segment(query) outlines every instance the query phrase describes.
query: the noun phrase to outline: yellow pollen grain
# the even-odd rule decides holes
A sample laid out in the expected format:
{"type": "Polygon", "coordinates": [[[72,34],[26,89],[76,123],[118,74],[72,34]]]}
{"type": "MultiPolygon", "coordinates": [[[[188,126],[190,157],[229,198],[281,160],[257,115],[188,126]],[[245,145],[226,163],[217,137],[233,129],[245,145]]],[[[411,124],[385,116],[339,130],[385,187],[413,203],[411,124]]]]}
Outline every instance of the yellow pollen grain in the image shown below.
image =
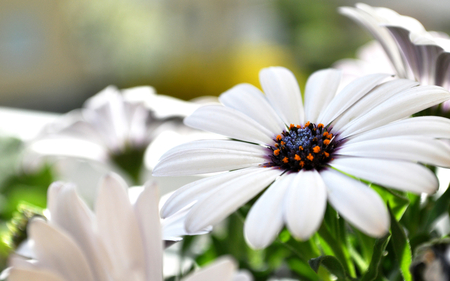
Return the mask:
{"type": "Polygon", "coordinates": [[[299,164],[302,169],[304,166],[304,161],[300,161],[300,162],[299,164]]]}
{"type": "Polygon", "coordinates": [[[325,126],[321,123],[319,123],[317,127],[320,129],[324,127],[325,126]]]}
{"type": "Polygon", "coordinates": [[[287,162],[289,161],[287,157],[284,157],[282,161],[285,163],[289,163],[287,162]]]}
{"type": "Polygon", "coordinates": [[[305,125],[305,127],[308,127],[310,124],[309,120],[305,125]]]}
{"type": "Polygon", "coordinates": [[[295,125],[294,124],[290,124],[290,127],[289,128],[291,129],[295,127],[295,125]]]}
{"type": "Polygon", "coordinates": [[[324,153],[325,157],[329,157],[329,153],[325,152],[324,153]]]}
{"type": "Polygon", "coordinates": [[[277,141],[280,141],[282,139],[281,135],[277,135],[276,138],[277,141]]]}
{"type": "Polygon", "coordinates": [[[280,150],[279,149],[275,149],[277,150],[273,150],[275,151],[273,152],[275,156],[278,156],[280,152],[280,150]]]}
{"type": "Polygon", "coordinates": [[[326,145],[329,145],[330,141],[330,140],[327,139],[322,142],[326,145]]]}
{"type": "Polygon", "coordinates": [[[301,146],[299,146],[299,150],[303,151],[303,147],[301,146]]]}
{"type": "Polygon", "coordinates": [[[307,158],[308,160],[313,161],[314,158],[311,153],[307,156],[307,158]]]}
{"type": "Polygon", "coordinates": [[[333,133],[332,135],[331,133],[327,135],[327,138],[330,139],[333,137],[333,133]]]}
{"type": "Polygon", "coordinates": [[[281,141],[281,145],[285,145],[286,143],[283,141],[281,141]]]}
{"type": "Polygon", "coordinates": [[[301,159],[301,157],[300,156],[296,154],[294,158],[296,161],[300,161],[301,159]]]}
{"type": "Polygon", "coordinates": [[[316,146],[313,148],[313,152],[315,153],[319,153],[321,150],[322,149],[318,146],[316,146]]]}
{"type": "Polygon", "coordinates": [[[300,126],[302,125],[300,125],[295,126],[299,129],[303,128],[300,126]]]}
{"type": "Polygon", "coordinates": [[[323,133],[323,136],[326,137],[327,137],[327,136],[329,133],[327,131],[323,133]]]}

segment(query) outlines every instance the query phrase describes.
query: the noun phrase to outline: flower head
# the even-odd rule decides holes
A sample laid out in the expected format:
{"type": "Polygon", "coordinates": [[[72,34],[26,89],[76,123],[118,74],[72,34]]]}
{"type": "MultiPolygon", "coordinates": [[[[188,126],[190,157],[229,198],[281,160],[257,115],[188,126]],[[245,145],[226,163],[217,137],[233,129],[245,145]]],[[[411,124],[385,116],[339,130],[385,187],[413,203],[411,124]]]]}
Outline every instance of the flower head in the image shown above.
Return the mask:
{"type": "MultiPolygon", "coordinates": [[[[127,187],[123,180],[117,176],[111,174],[106,176],[101,184],[95,208],[95,214],[89,210],[82,200],[77,196],[74,185],[57,182],[50,187],[48,193],[48,206],[50,213],[50,217],[48,221],[41,219],[34,219],[29,223],[28,234],[32,247],[32,259],[26,259],[17,256],[10,259],[9,280],[90,280],[94,281],[113,280],[162,280],[162,259],[164,236],[174,236],[174,227],[169,226],[161,228],[158,206],[158,191],[155,184],[148,183],[133,205],[129,202],[127,191],[127,187]]],[[[216,265],[216,270],[224,270],[227,276],[233,275],[236,265],[226,258],[216,265]]],[[[193,280],[198,280],[192,276],[193,280]]]]}
{"type": "Polygon", "coordinates": [[[162,217],[168,216],[187,205],[196,202],[186,217],[186,228],[188,232],[219,222],[262,191],[262,195],[251,208],[245,223],[245,236],[250,245],[256,248],[264,247],[271,243],[285,223],[297,238],[306,239],[312,235],[321,224],[327,201],[348,221],[369,235],[378,237],[385,234],[389,227],[388,213],[382,200],[373,189],[344,173],[389,187],[407,191],[433,193],[438,186],[434,173],[417,162],[446,166],[450,166],[450,148],[435,138],[450,138],[450,120],[438,117],[408,118],[411,114],[449,99],[450,93],[440,87],[430,86],[418,86],[416,82],[399,79],[381,83],[390,75],[376,74],[362,77],[349,84],[337,94],[340,78],[340,71],[329,69],[316,72],[307,81],[303,106],[299,88],[293,74],[285,68],[273,67],[261,70],[260,79],[265,95],[256,87],[246,84],[238,85],[220,96],[221,105],[203,106],[184,120],[186,124],[195,128],[225,135],[232,140],[211,140],[197,141],[181,145],[169,151],[163,156],[153,172],[154,176],[173,176],[228,171],[181,187],[163,206],[162,217]]]}
{"type": "MultiPolygon", "coordinates": [[[[340,12],[352,19],[370,32],[371,34],[380,44],[399,78],[406,78],[417,81],[424,85],[438,85],[450,90],[449,60],[450,52],[450,40],[447,34],[435,32],[428,32],[419,21],[413,18],[401,15],[390,9],[382,7],[372,7],[366,4],[358,3],[355,8],[349,7],[341,7],[340,12]]],[[[450,104],[446,103],[444,110],[448,110],[450,104]]]]}

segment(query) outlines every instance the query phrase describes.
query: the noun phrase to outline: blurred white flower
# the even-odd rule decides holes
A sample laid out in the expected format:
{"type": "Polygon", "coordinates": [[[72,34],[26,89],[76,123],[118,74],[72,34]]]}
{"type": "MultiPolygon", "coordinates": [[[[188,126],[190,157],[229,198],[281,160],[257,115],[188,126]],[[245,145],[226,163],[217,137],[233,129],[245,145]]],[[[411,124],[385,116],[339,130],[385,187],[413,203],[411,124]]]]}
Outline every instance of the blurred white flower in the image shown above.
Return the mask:
{"type": "MultiPolygon", "coordinates": [[[[138,197],[135,203],[131,204],[128,198],[126,184],[122,179],[111,174],[106,176],[101,184],[94,214],[77,195],[73,185],[56,182],[49,188],[48,195],[49,220],[34,219],[29,223],[28,232],[32,247],[33,259],[28,259],[18,256],[14,256],[10,258],[9,280],[154,280],[163,280],[162,267],[163,239],[167,236],[166,227],[161,228],[158,206],[158,191],[156,185],[149,183],[138,197]]],[[[187,280],[232,280],[236,266],[230,259],[223,259],[216,264],[186,279],[187,280]],[[204,279],[205,275],[210,279],[204,279]]],[[[168,237],[175,235],[172,228],[168,237]]]]}
{"type": "MultiPolygon", "coordinates": [[[[418,81],[423,85],[438,85],[450,90],[450,41],[447,34],[436,32],[427,32],[420,22],[413,18],[401,15],[390,9],[381,7],[372,7],[366,4],[358,3],[355,8],[349,7],[341,7],[339,11],[359,24],[363,27],[379,42],[392,66],[399,78],[405,78],[418,81]]],[[[446,102],[444,106],[445,111],[449,109],[450,103],[446,102]]],[[[383,72],[388,72],[392,69],[387,69],[383,72]]],[[[374,67],[381,64],[379,61],[374,67]]],[[[381,58],[374,53],[376,57],[381,58]]]]}
{"type": "MultiPolygon", "coordinates": [[[[135,184],[139,184],[144,164],[144,154],[148,162],[155,162],[159,154],[145,152],[150,143],[158,137],[161,132],[173,131],[180,135],[176,140],[182,144],[183,137],[198,131],[194,130],[183,125],[182,118],[195,110],[200,104],[182,101],[171,97],[155,94],[152,87],[137,87],[120,91],[114,87],[110,86],[86,101],[82,109],[73,111],[63,116],[47,126],[35,140],[30,143],[25,158],[27,164],[46,159],[51,156],[69,157],[99,162],[107,166],[111,170],[121,169],[135,184]]],[[[154,151],[163,152],[171,147],[171,143],[157,142],[158,146],[154,146],[154,151]]]]}
{"type": "Polygon", "coordinates": [[[295,237],[307,239],[320,227],[327,201],[349,222],[371,236],[380,237],[389,230],[389,217],[385,205],[376,192],[365,184],[344,174],[345,173],[388,187],[405,191],[434,193],[438,186],[436,175],[417,162],[450,167],[450,148],[435,138],[450,138],[450,120],[439,117],[426,117],[408,118],[411,114],[450,99],[450,93],[441,87],[431,86],[418,86],[417,82],[399,78],[382,84],[389,74],[375,74],[362,77],[354,81],[336,95],[340,80],[340,71],[331,69],[315,72],[306,82],[305,103],[303,107],[299,86],[293,74],[283,67],[264,68],[260,73],[260,79],[265,95],[257,88],[248,84],[241,84],[222,94],[219,99],[224,105],[213,105],[201,107],[185,120],[186,124],[195,128],[225,135],[232,140],[213,140],[195,141],[178,146],[165,154],[153,171],[153,176],[174,176],[229,171],[183,186],[172,195],[162,209],[162,217],[170,216],[185,206],[195,203],[186,218],[186,231],[195,231],[219,222],[258,194],[265,191],[252,207],[246,219],[244,230],[247,241],[253,248],[263,248],[271,243],[285,223],[295,237]]]}

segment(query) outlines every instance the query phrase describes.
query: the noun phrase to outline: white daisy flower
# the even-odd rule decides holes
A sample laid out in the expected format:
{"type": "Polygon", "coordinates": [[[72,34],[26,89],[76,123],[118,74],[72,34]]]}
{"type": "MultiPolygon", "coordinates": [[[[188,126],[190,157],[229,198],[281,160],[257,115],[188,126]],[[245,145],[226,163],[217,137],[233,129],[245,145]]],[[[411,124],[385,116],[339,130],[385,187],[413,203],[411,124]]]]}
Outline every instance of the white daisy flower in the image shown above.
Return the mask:
{"type": "MultiPolygon", "coordinates": [[[[111,85],[86,101],[82,109],[72,111],[46,127],[37,139],[30,143],[26,162],[31,162],[42,156],[68,156],[96,161],[105,164],[115,164],[128,173],[137,184],[139,180],[139,173],[142,169],[144,153],[148,146],[162,131],[176,131],[180,134],[189,134],[196,131],[183,125],[181,119],[195,110],[200,105],[186,102],[170,97],[156,94],[152,87],[137,87],[120,91],[111,85]]],[[[159,147],[161,151],[170,147],[159,147]]]]}
{"type": "MultiPolygon", "coordinates": [[[[358,3],[355,8],[349,7],[341,7],[339,11],[353,20],[368,30],[371,34],[381,45],[395,70],[398,77],[419,81],[423,85],[438,85],[450,90],[450,40],[447,34],[439,32],[428,32],[419,21],[413,18],[401,15],[390,9],[382,7],[372,7],[366,4],[358,3]]],[[[444,103],[444,110],[449,110],[450,103],[444,103]]]]}
{"type": "MultiPolygon", "coordinates": [[[[119,177],[112,175],[107,175],[101,184],[94,215],[77,195],[73,185],[57,182],[50,187],[48,193],[49,220],[34,219],[29,223],[28,232],[32,246],[33,258],[28,260],[20,256],[11,256],[8,280],[64,280],[68,281],[83,280],[101,281],[106,280],[163,280],[162,266],[163,240],[166,235],[166,227],[161,227],[158,206],[158,191],[156,185],[148,183],[133,205],[129,202],[126,183],[119,177]]],[[[186,279],[187,280],[220,280],[232,280],[237,265],[229,259],[222,259],[213,266],[186,279]]],[[[173,229],[169,229],[169,236],[173,236],[173,229]]]]}
{"type": "Polygon", "coordinates": [[[195,203],[186,218],[186,230],[191,232],[219,222],[259,193],[265,191],[251,209],[246,220],[244,230],[247,241],[253,248],[263,248],[271,243],[285,224],[295,237],[306,240],[319,228],[328,201],[346,220],[369,235],[379,237],[385,234],[389,227],[389,217],[385,205],[376,192],[365,184],[338,171],[388,187],[406,191],[432,193],[436,191],[438,183],[434,174],[419,163],[450,167],[450,148],[437,138],[450,138],[450,120],[438,117],[426,117],[408,118],[411,114],[450,99],[450,92],[436,86],[417,86],[417,82],[401,79],[381,83],[390,75],[376,74],[359,78],[336,94],[340,79],[340,71],[331,69],[318,71],[311,75],[306,84],[304,107],[296,79],[289,70],[279,67],[272,67],[260,71],[260,79],[265,95],[256,87],[246,84],[238,85],[220,96],[221,105],[203,106],[185,119],[185,125],[225,135],[232,140],[212,140],[196,141],[178,146],[165,154],[153,171],[153,176],[177,176],[228,171],[181,187],[163,206],[162,217],[170,216],[185,206],[195,203]]]}

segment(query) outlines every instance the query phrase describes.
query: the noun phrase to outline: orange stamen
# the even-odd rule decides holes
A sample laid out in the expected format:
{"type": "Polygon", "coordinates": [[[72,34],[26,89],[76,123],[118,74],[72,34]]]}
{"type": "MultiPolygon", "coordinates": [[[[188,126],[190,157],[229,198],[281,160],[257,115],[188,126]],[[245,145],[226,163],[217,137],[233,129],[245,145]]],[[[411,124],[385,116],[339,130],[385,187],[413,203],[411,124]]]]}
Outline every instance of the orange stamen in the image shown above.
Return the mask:
{"type": "Polygon", "coordinates": [[[299,146],[299,150],[303,151],[303,147],[301,146],[299,146]]]}
{"type": "Polygon", "coordinates": [[[325,157],[329,157],[329,153],[325,152],[324,153],[325,157]]]}
{"type": "Polygon", "coordinates": [[[304,161],[300,161],[299,165],[303,168],[304,166],[304,161]]]}
{"type": "Polygon", "coordinates": [[[330,140],[327,139],[322,142],[326,145],[329,145],[330,141],[330,140]]]}
{"type": "Polygon", "coordinates": [[[327,137],[327,136],[329,133],[327,131],[323,133],[323,136],[326,137],[327,137]]]}
{"type": "Polygon", "coordinates": [[[327,138],[331,139],[333,136],[333,134],[329,133],[331,134],[328,134],[327,138]]]}
{"type": "Polygon", "coordinates": [[[300,161],[301,160],[300,156],[296,154],[294,158],[296,161],[300,161]]]}
{"type": "Polygon", "coordinates": [[[322,149],[318,146],[316,146],[313,148],[313,152],[315,153],[319,153],[321,150],[322,149]]]}
{"type": "Polygon", "coordinates": [[[311,153],[307,156],[307,158],[308,160],[313,161],[314,158],[311,153]]]}
{"type": "Polygon", "coordinates": [[[301,125],[297,125],[297,128],[300,129],[301,129],[301,125]]]}
{"type": "Polygon", "coordinates": [[[320,129],[324,127],[325,126],[321,123],[319,123],[317,127],[320,129]]]}
{"type": "Polygon", "coordinates": [[[287,162],[289,161],[287,157],[284,157],[282,161],[285,163],[289,163],[287,162]]]}
{"type": "Polygon", "coordinates": [[[283,141],[281,141],[281,145],[285,145],[285,142],[283,141]]]}
{"type": "Polygon", "coordinates": [[[280,146],[278,145],[280,144],[276,143],[273,145],[278,148],[280,146]]]}
{"type": "Polygon", "coordinates": [[[308,127],[310,124],[309,120],[305,125],[305,127],[308,127]]]}
{"type": "Polygon", "coordinates": [[[290,124],[290,127],[289,128],[291,129],[295,127],[295,125],[294,124],[290,124]]]}
{"type": "Polygon", "coordinates": [[[280,141],[282,139],[281,135],[277,135],[276,138],[277,141],[280,141]]]}
{"type": "Polygon", "coordinates": [[[275,149],[277,150],[273,150],[275,151],[273,152],[275,156],[278,156],[280,152],[280,150],[279,149],[275,149]]]}

